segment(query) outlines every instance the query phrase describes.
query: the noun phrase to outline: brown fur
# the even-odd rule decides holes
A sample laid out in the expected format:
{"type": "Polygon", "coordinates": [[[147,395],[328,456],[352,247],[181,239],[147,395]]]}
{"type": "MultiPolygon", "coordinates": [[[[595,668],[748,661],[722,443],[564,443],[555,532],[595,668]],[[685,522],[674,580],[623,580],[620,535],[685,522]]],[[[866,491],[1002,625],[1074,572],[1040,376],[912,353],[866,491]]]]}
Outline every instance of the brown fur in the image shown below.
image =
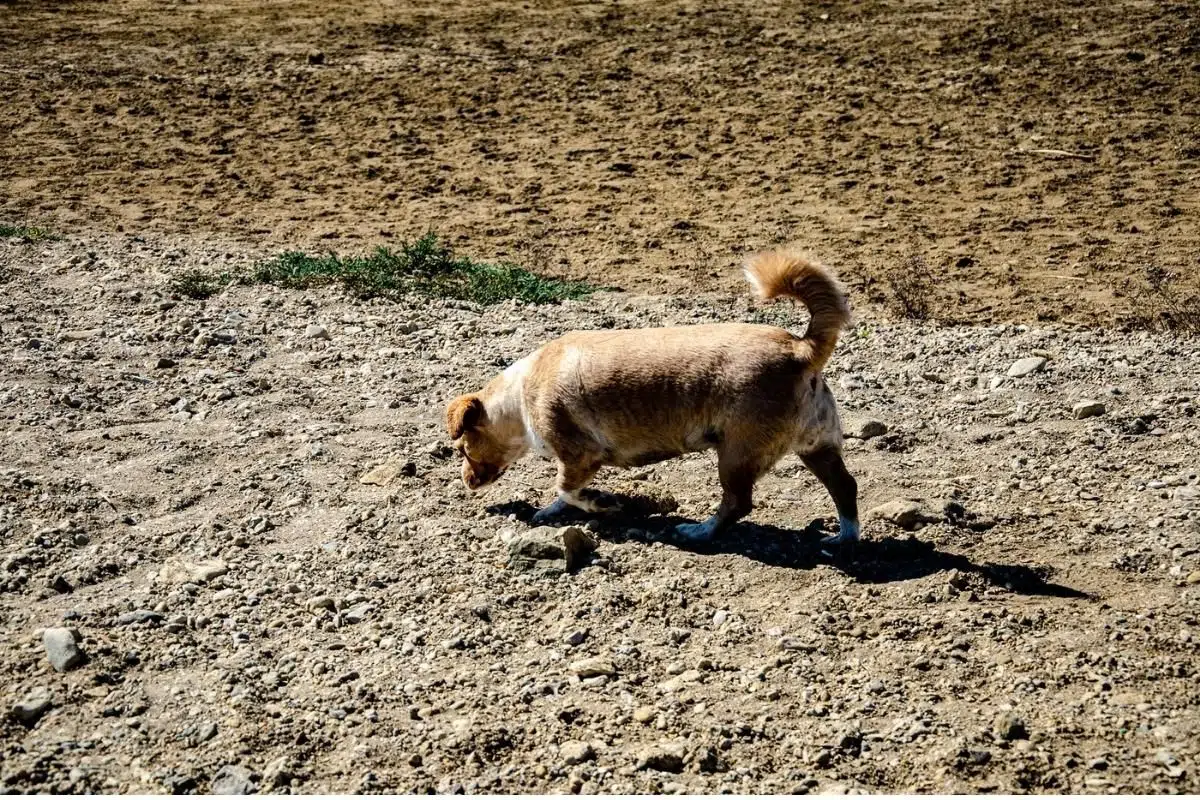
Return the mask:
{"type": "MultiPolygon", "coordinates": [[[[820,374],[849,315],[843,292],[827,269],[794,254],[773,251],[750,259],[745,271],[763,298],[789,295],[806,303],[813,318],[803,339],[771,325],[722,324],[640,330],[574,332],[548,343],[495,378],[479,393],[457,397],[447,410],[447,428],[464,457],[463,480],[473,489],[489,483],[530,448],[558,461],[560,501],[539,514],[543,517],[567,505],[596,510],[597,495],[582,492],[601,466],[627,467],[653,463],[688,452],[715,448],[724,497],[716,515],[704,526],[680,526],[688,536],[709,536],[749,512],[754,482],[788,451],[800,453],[823,481],[852,481],[841,462],[841,431],[834,400],[820,374]]],[[[852,492],[830,488],[844,517],[857,522],[852,492]]]]}

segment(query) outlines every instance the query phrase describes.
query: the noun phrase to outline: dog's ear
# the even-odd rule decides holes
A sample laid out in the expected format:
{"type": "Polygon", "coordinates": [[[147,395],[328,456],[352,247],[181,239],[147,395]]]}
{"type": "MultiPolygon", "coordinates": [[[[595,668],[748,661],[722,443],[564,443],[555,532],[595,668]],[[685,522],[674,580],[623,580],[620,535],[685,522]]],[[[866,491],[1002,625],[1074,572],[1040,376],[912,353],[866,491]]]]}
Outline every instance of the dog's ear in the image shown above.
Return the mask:
{"type": "Polygon", "coordinates": [[[477,395],[462,395],[454,399],[449,405],[447,411],[447,429],[451,439],[457,440],[466,432],[479,426],[485,418],[485,411],[483,403],[477,395]]]}

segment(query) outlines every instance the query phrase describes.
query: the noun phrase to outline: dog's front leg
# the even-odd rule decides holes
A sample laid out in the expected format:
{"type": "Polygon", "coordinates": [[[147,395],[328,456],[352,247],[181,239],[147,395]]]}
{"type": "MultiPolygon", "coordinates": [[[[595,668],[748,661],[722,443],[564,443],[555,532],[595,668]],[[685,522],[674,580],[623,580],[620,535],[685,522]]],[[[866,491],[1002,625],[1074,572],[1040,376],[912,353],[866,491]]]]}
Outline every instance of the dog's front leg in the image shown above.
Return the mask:
{"type": "Polygon", "coordinates": [[[542,524],[561,513],[569,507],[574,507],[589,512],[605,510],[606,506],[596,501],[602,494],[593,492],[585,492],[585,488],[592,480],[599,468],[600,464],[581,465],[559,462],[556,486],[559,496],[548,506],[538,511],[532,518],[533,523],[542,524]]]}

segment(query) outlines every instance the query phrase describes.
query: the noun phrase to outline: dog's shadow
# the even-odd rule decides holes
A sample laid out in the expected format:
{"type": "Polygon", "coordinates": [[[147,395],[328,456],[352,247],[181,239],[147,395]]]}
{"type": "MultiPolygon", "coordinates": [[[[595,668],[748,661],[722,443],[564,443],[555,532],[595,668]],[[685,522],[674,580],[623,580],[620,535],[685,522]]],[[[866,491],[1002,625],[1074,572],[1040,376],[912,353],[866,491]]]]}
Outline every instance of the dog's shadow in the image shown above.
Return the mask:
{"type": "MultiPolygon", "coordinates": [[[[1049,581],[1049,570],[1020,565],[989,562],[977,563],[962,555],[947,553],[912,536],[864,539],[851,546],[823,545],[822,538],[830,533],[819,518],[800,531],[748,522],[740,523],[724,534],[702,542],[688,541],[674,532],[676,524],[693,521],[673,515],[640,516],[622,511],[603,515],[592,515],[569,509],[546,524],[561,525],[582,524],[595,519],[592,527],[601,539],[615,543],[634,541],[661,543],[701,555],[736,554],[774,567],[808,570],[821,565],[831,566],[859,583],[872,584],[911,580],[937,573],[959,570],[962,591],[992,586],[1025,595],[1085,599],[1096,599],[1086,592],[1049,581]]],[[[536,509],[527,502],[517,501],[489,507],[488,512],[503,516],[511,515],[529,524],[536,509]]]]}

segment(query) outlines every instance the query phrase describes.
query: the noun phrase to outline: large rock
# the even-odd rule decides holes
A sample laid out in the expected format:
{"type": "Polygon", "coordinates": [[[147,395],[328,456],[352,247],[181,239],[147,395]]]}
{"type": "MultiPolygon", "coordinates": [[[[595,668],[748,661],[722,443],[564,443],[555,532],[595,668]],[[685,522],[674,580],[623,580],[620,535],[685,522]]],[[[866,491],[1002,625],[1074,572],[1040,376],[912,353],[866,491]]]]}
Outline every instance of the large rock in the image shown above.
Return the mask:
{"type": "Polygon", "coordinates": [[[596,541],[579,527],[573,526],[560,529],[547,526],[543,526],[514,535],[508,542],[509,566],[516,571],[554,575],[575,571],[586,564],[591,554],[597,547],[596,541]]]}
{"type": "Polygon", "coordinates": [[[36,687],[20,700],[13,705],[9,713],[11,717],[28,726],[32,726],[47,712],[53,707],[52,696],[49,689],[42,687],[36,687]]]}
{"type": "Polygon", "coordinates": [[[867,512],[867,518],[882,519],[907,530],[926,519],[918,503],[906,500],[894,500],[876,507],[867,512]]]}
{"type": "Polygon", "coordinates": [[[254,793],[257,787],[255,783],[253,774],[247,768],[236,765],[224,765],[217,773],[211,782],[210,793],[216,795],[246,795],[254,793]]]}
{"type": "Polygon", "coordinates": [[[70,629],[58,627],[46,629],[43,634],[43,646],[50,662],[54,669],[59,672],[66,672],[83,664],[86,660],[85,654],[77,645],[74,634],[70,629]]]}
{"type": "Polygon", "coordinates": [[[1038,356],[1032,356],[1015,361],[1008,369],[1007,374],[1009,377],[1018,378],[1023,377],[1042,370],[1047,362],[1046,358],[1038,356]]]}
{"type": "Polygon", "coordinates": [[[616,668],[611,660],[601,657],[592,657],[572,662],[569,666],[571,672],[581,678],[586,678],[602,676],[613,676],[617,674],[616,668]]]}
{"type": "Polygon", "coordinates": [[[1073,414],[1076,419],[1086,419],[1092,417],[1103,415],[1106,411],[1105,405],[1101,402],[1097,401],[1084,401],[1074,405],[1072,410],[1073,414]]]}

